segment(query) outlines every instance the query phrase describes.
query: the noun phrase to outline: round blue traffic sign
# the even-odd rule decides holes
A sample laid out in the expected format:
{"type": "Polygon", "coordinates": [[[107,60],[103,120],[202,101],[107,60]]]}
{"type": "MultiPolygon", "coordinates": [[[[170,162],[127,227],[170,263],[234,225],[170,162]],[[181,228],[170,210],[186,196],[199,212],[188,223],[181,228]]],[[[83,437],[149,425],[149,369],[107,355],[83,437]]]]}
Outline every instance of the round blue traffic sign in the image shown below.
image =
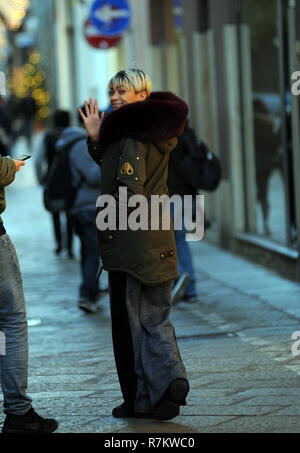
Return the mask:
{"type": "Polygon", "coordinates": [[[91,8],[89,19],[94,26],[98,29],[100,33],[104,36],[112,37],[120,35],[123,32],[129,27],[132,15],[130,6],[127,0],[95,0],[91,8]]]}

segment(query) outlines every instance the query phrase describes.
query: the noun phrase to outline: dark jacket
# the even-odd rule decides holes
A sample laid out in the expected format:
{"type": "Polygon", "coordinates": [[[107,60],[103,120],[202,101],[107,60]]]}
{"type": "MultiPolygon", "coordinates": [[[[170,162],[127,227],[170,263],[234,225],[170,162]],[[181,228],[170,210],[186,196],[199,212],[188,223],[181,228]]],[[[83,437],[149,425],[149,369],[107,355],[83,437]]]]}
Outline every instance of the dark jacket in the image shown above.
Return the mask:
{"type": "Polygon", "coordinates": [[[197,138],[193,129],[186,127],[182,135],[178,139],[178,143],[176,147],[170,155],[168,175],[167,183],[169,191],[170,197],[174,195],[178,195],[182,196],[187,195],[197,195],[197,191],[188,184],[181,175],[180,170],[181,160],[188,154],[193,147],[197,146],[197,138]]]}
{"type": "MultiPolygon", "coordinates": [[[[149,202],[151,195],[159,195],[168,194],[167,182],[169,154],[175,147],[177,143],[176,136],[182,132],[188,112],[188,107],[183,101],[171,93],[156,92],[151,94],[149,98],[145,101],[129,104],[110,113],[103,122],[100,133],[100,141],[96,144],[88,144],[91,155],[100,166],[102,171],[101,190],[102,195],[111,194],[117,199],[118,188],[123,185],[127,187],[129,196],[133,194],[144,195],[149,202]],[[130,168],[130,172],[126,173],[126,166],[130,168]]],[[[146,285],[154,285],[176,278],[178,274],[178,269],[173,228],[167,230],[119,230],[111,230],[99,231],[100,247],[104,270],[113,271],[120,271],[130,274],[146,285]]],[[[149,219],[150,217],[150,201],[149,204],[149,219]]]]}
{"type": "Polygon", "coordinates": [[[56,143],[60,136],[63,130],[63,128],[55,128],[53,131],[47,132],[44,138],[43,146],[45,147],[45,157],[47,164],[48,170],[48,174],[53,162],[56,155],[56,143]]]}
{"type": "Polygon", "coordinates": [[[94,211],[96,215],[96,201],[100,193],[100,177],[101,173],[99,168],[89,154],[86,143],[86,133],[85,129],[77,127],[67,127],[61,134],[56,144],[56,149],[58,153],[61,148],[64,148],[74,141],[77,137],[80,140],[73,144],[70,150],[69,158],[72,180],[72,186],[77,189],[74,201],[70,210],[70,214],[74,215],[84,211],[94,211]]]}
{"type": "Polygon", "coordinates": [[[65,150],[67,150],[68,160],[67,159],[68,169],[65,175],[66,179],[68,176],[71,186],[76,190],[72,195],[72,203],[68,210],[71,215],[74,215],[84,211],[94,211],[96,215],[96,200],[100,193],[100,171],[99,167],[89,155],[86,142],[87,137],[86,130],[80,127],[66,127],[61,133],[55,144],[55,152],[57,156],[65,150]]]}

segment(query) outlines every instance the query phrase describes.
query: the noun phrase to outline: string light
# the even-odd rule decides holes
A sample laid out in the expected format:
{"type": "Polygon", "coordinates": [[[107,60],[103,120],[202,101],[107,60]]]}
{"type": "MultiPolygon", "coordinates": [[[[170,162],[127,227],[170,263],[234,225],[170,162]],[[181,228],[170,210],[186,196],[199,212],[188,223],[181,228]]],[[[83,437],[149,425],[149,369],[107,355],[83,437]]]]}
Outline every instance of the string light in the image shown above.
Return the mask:
{"type": "Polygon", "coordinates": [[[33,49],[28,56],[28,61],[23,66],[13,69],[12,79],[9,82],[9,86],[12,92],[19,98],[24,98],[31,95],[38,107],[36,115],[36,120],[45,120],[50,114],[49,104],[51,97],[50,93],[45,88],[46,73],[39,66],[41,59],[41,54],[37,49],[33,49]]]}

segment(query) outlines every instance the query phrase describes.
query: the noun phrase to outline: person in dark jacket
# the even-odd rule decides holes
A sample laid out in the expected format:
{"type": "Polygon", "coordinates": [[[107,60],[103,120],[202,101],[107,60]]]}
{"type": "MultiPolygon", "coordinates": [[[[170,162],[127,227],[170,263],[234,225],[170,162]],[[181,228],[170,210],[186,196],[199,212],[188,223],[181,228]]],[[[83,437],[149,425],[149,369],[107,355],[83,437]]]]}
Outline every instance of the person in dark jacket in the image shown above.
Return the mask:
{"type": "MultiPolygon", "coordinates": [[[[46,133],[43,144],[44,148],[44,159],[47,165],[47,170],[45,175],[43,178],[45,183],[50,173],[57,151],[56,146],[57,141],[64,130],[70,126],[70,113],[65,110],[56,110],[53,117],[53,130],[46,133]]],[[[55,252],[56,254],[60,254],[63,250],[63,239],[61,221],[61,211],[51,212],[54,234],[56,243],[55,252]]],[[[73,227],[71,218],[68,212],[65,212],[66,218],[66,223],[67,249],[69,258],[73,258],[73,252],[72,248],[73,244],[73,227]]]]}
{"type": "MultiPolygon", "coordinates": [[[[120,222],[130,219],[126,216],[121,218],[117,228],[103,229],[99,224],[102,212],[100,200],[97,222],[103,268],[108,271],[114,353],[124,402],[112,411],[113,417],[154,417],[161,420],[171,419],[179,414],[180,406],[185,404],[189,388],[186,371],[181,359],[170,319],[172,281],[179,275],[173,228],[165,229],[124,229],[120,222]]],[[[127,192],[129,203],[133,195],[143,195],[149,201],[152,195],[168,195],[167,178],[169,154],[177,144],[176,136],[182,132],[188,111],[187,105],[175,95],[163,92],[151,93],[151,80],[142,70],[128,69],[117,73],[109,82],[109,95],[113,111],[106,116],[99,117],[97,103],[90,99],[90,104],[85,103],[86,115],[81,113],[90,138],[89,149],[92,156],[101,168],[101,196],[115,200],[118,214],[123,208],[121,194],[127,192]]],[[[148,212],[151,217],[151,208],[148,203],[148,212]]],[[[158,218],[160,226],[162,218],[160,213],[158,218]]]]}
{"type": "MultiPolygon", "coordinates": [[[[26,311],[21,272],[15,248],[6,231],[1,216],[0,219],[0,369],[1,383],[4,399],[4,410],[6,417],[2,429],[2,433],[30,433],[35,434],[39,433],[54,432],[58,426],[57,422],[53,419],[44,419],[33,410],[31,398],[27,395],[28,357],[28,327],[26,317],[26,311]]],[[[0,157],[0,215],[6,209],[5,188],[14,181],[16,173],[25,162],[4,157],[0,157]]]]}
{"type": "Polygon", "coordinates": [[[271,235],[270,220],[269,185],[271,176],[274,170],[280,161],[279,156],[279,135],[275,133],[275,124],[273,116],[264,102],[258,98],[253,101],[254,127],[254,142],[255,146],[256,176],[257,199],[260,203],[263,217],[263,223],[264,233],[267,237],[271,235]]]}
{"type": "Polygon", "coordinates": [[[11,154],[12,130],[11,122],[9,117],[7,101],[0,97],[0,153],[2,156],[6,156],[11,154]]]}
{"type": "Polygon", "coordinates": [[[88,152],[86,141],[86,131],[81,127],[69,127],[63,131],[57,143],[57,151],[75,140],[79,138],[71,147],[69,155],[69,161],[72,178],[72,184],[76,191],[75,198],[69,211],[74,229],[80,240],[81,248],[81,265],[82,281],[79,290],[79,298],[78,307],[89,313],[95,313],[98,309],[97,300],[101,292],[98,285],[97,277],[100,259],[99,245],[97,240],[96,223],[96,201],[100,193],[100,177],[101,175],[99,167],[93,160],[88,152]]]}
{"type": "MultiPolygon", "coordinates": [[[[179,137],[177,146],[170,155],[168,177],[167,183],[170,196],[179,195],[183,198],[186,195],[191,195],[195,201],[196,199],[197,191],[196,191],[184,181],[180,173],[180,162],[189,151],[193,147],[197,146],[197,138],[194,130],[186,125],[183,134],[179,137]]],[[[184,222],[182,222],[182,229],[175,229],[175,238],[179,263],[179,280],[187,280],[186,284],[182,286],[182,291],[177,293],[175,298],[174,296],[173,305],[182,300],[189,303],[196,303],[198,300],[196,285],[196,275],[191,251],[188,243],[186,240],[186,230],[184,226],[184,222]]],[[[173,218],[174,218],[174,208],[173,205],[171,206],[173,218]]],[[[182,220],[183,218],[183,211],[182,213],[182,220]]]]}
{"type": "Polygon", "coordinates": [[[20,110],[23,121],[23,134],[25,135],[27,142],[28,149],[30,150],[32,146],[32,141],[33,129],[36,111],[37,111],[37,105],[35,101],[31,95],[29,95],[22,99],[21,98],[20,106],[20,110]]]}

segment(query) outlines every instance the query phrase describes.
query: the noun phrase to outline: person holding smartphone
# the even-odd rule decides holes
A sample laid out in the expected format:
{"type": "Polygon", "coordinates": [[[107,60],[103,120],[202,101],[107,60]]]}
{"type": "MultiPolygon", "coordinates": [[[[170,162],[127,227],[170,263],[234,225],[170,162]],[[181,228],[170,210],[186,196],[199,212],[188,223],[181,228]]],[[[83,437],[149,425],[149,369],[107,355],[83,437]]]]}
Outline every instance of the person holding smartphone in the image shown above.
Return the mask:
{"type": "MultiPolygon", "coordinates": [[[[2,429],[2,433],[47,433],[54,432],[58,426],[57,422],[53,419],[45,419],[36,413],[32,407],[31,398],[26,394],[28,370],[28,329],[21,273],[15,248],[6,231],[1,216],[0,219],[0,329],[1,335],[5,340],[5,350],[0,352],[0,367],[1,385],[4,398],[4,412],[6,416],[2,429]]],[[[16,174],[25,163],[23,160],[16,160],[0,156],[0,215],[6,209],[5,188],[13,182],[16,174]]]]}

